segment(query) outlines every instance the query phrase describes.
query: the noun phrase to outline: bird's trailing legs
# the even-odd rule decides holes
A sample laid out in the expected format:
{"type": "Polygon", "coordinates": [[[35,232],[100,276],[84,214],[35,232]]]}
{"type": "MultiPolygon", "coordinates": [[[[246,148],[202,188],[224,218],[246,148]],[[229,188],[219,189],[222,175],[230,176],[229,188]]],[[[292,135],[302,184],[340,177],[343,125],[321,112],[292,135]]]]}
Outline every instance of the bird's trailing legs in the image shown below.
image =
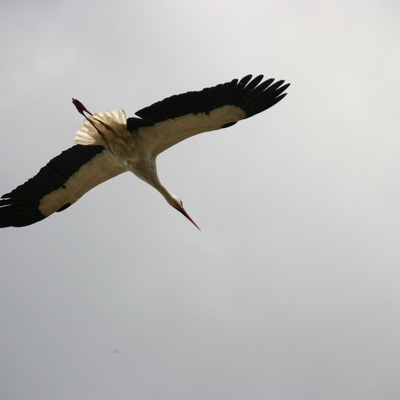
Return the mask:
{"type": "Polygon", "coordinates": [[[107,139],[106,138],[104,134],[99,129],[95,124],[93,121],[97,121],[98,122],[105,127],[108,131],[113,131],[113,129],[107,124],[105,122],[93,117],[93,113],[90,112],[79,100],[72,98],[72,102],[76,108],[79,113],[84,116],[84,117],[96,130],[102,138],[107,145],[108,145],[107,139]],[[89,114],[89,118],[85,113],[89,114]]]}

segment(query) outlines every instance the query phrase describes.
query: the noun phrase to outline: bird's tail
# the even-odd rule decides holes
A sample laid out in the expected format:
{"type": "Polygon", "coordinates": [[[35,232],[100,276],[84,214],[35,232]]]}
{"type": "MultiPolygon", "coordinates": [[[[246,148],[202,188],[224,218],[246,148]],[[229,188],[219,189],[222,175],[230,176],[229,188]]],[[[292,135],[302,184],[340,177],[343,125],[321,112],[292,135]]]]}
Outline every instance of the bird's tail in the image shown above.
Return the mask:
{"type": "Polygon", "coordinates": [[[103,145],[107,144],[107,138],[121,128],[121,126],[126,126],[126,116],[124,110],[117,110],[113,111],[110,111],[98,113],[91,116],[86,119],[83,124],[77,132],[75,138],[75,143],[82,145],[103,145]]]}

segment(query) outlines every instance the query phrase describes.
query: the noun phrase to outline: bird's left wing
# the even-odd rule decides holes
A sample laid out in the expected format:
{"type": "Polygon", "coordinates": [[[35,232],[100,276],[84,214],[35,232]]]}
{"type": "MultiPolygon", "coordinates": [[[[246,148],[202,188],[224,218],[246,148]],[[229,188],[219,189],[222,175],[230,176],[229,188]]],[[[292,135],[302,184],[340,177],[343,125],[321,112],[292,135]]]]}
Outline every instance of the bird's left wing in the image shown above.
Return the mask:
{"type": "Polygon", "coordinates": [[[87,146],[75,145],[55,157],[32,178],[9,193],[2,196],[0,200],[0,228],[12,226],[19,227],[35,223],[47,217],[55,212],[64,210],[92,188],[106,180],[126,171],[110,152],[106,151],[103,146],[87,146]]]}
{"type": "Polygon", "coordinates": [[[128,130],[142,137],[154,156],[181,141],[197,134],[230,126],[241,120],[261,112],[271,107],[285,97],[286,93],[283,93],[289,85],[282,80],[274,83],[274,79],[263,80],[263,76],[259,75],[252,80],[252,75],[248,75],[240,80],[235,79],[229,82],[198,91],[172,96],[143,109],[135,114],[141,118],[128,118],[127,123],[128,130]]]}

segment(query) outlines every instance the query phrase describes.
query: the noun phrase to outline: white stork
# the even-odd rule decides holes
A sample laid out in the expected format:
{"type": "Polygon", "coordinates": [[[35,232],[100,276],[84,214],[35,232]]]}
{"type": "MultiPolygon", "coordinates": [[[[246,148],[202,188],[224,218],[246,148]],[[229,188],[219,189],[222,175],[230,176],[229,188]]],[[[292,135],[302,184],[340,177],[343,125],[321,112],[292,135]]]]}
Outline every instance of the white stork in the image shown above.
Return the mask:
{"type": "Polygon", "coordinates": [[[289,85],[282,80],[273,83],[274,79],[263,80],[262,74],[253,79],[251,74],[243,78],[198,91],[172,96],[136,112],[136,117],[127,118],[123,110],[109,111],[92,114],[77,100],[73,99],[74,104],[79,112],[85,117],[85,121],[77,132],[75,139],[76,144],[55,157],[32,178],[12,191],[2,196],[0,200],[0,227],[23,227],[37,222],[56,212],[63,211],[96,185],[129,170],[159,191],[169,204],[184,215],[198,228],[196,224],[185,210],[182,201],[175,195],[170,193],[161,182],[157,174],[156,159],[160,153],[183,140],[202,132],[228,127],[243,119],[250,117],[267,109],[281,100],[287,93],[283,93],[289,85]]]}

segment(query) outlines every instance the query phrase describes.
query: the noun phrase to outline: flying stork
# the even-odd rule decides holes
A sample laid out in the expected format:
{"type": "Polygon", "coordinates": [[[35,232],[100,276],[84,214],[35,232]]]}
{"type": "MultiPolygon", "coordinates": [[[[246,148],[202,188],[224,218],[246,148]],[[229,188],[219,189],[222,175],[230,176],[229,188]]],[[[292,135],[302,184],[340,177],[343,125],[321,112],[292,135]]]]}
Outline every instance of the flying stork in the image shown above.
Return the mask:
{"type": "Polygon", "coordinates": [[[253,116],[273,106],[286,95],[285,91],[289,85],[282,80],[274,83],[274,79],[263,80],[263,74],[252,79],[252,75],[248,75],[240,80],[236,79],[216,86],[169,97],[136,112],[136,117],[127,118],[123,110],[108,111],[92,114],[79,100],[71,99],[79,112],[85,119],[75,138],[75,145],[55,157],[32,178],[0,198],[0,227],[20,227],[29,225],[44,219],[53,213],[63,211],[91,189],[103,182],[126,171],[132,172],[138,177],[157,189],[170,205],[181,213],[200,229],[183,207],[182,201],[175,195],[169,192],[157,176],[156,159],[160,153],[183,140],[200,133],[228,127],[243,119],[253,116]]]}

